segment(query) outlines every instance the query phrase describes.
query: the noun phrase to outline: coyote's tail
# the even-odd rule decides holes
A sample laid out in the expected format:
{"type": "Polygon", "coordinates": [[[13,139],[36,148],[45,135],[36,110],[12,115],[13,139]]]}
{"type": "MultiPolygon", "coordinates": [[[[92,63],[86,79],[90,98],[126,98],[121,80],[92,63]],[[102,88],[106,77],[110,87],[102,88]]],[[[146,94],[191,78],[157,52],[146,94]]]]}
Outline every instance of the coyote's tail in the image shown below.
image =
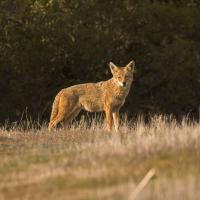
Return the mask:
{"type": "Polygon", "coordinates": [[[59,105],[60,97],[62,93],[62,92],[63,91],[59,92],[56,96],[52,106],[52,109],[50,118],[50,122],[52,122],[56,117],[58,113],[59,105]]]}

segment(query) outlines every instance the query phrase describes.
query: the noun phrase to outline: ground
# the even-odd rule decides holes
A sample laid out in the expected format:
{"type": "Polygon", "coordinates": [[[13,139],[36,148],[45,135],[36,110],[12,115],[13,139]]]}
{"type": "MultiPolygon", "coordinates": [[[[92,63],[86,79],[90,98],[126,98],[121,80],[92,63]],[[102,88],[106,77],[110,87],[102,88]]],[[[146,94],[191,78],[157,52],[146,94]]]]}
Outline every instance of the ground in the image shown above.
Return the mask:
{"type": "Polygon", "coordinates": [[[84,120],[68,129],[58,129],[51,132],[47,132],[47,126],[43,125],[38,129],[31,126],[26,127],[17,125],[10,128],[3,126],[0,130],[0,199],[32,199],[45,199],[94,200],[98,199],[113,200],[123,200],[131,199],[135,189],[150,169],[155,169],[155,175],[148,183],[138,195],[136,199],[145,200],[168,200],[179,199],[192,200],[199,199],[200,193],[200,124],[188,122],[186,119],[179,123],[172,119],[169,120],[162,116],[153,117],[150,124],[145,124],[141,118],[136,121],[128,122],[125,119],[119,133],[105,131],[101,123],[96,123],[97,119],[94,119],[89,127],[84,120]]]}

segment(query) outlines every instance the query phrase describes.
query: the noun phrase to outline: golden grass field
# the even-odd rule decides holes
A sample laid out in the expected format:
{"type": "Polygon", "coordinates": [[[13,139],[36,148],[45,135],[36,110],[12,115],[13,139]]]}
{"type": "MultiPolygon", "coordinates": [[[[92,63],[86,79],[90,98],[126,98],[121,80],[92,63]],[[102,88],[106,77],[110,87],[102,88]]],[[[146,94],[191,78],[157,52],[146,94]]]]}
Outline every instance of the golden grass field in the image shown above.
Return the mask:
{"type": "Polygon", "coordinates": [[[136,121],[128,122],[124,120],[119,133],[114,132],[110,133],[104,130],[104,124],[100,123],[101,119],[94,119],[89,128],[84,119],[74,125],[69,129],[58,129],[51,132],[47,132],[47,126],[43,125],[37,129],[28,124],[25,130],[22,125],[14,126],[9,129],[5,126],[1,127],[0,132],[0,200],[17,199],[21,200],[25,199],[72,200],[129,200],[136,187],[149,170],[153,168],[156,170],[155,175],[142,190],[135,199],[144,200],[193,200],[200,199],[200,123],[192,123],[185,119],[179,123],[174,120],[162,116],[152,117],[150,124],[145,124],[141,118],[136,121]]]}

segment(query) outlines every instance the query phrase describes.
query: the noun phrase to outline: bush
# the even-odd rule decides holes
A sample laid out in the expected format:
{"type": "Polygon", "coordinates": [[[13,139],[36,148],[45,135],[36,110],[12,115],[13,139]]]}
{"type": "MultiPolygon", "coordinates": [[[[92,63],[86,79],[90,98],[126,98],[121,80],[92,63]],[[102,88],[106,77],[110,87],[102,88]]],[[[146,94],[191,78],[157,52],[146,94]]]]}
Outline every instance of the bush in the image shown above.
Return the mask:
{"type": "Polygon", "coordinates": [[[199,88],[200,80],[200,16],[198,2],[194,1],[142,1],[96,0],[60,0],[56,1],[48,0],[14,0],[1,0],[0,5],[0,88],[1,93],[0,108],[0,121],[3,122],[7,119],[14,120],[19,120],[24,110],[28,109],[33,119],[37,119],[38,114],[42,120],[48,118],[54,96],[61,88],[84,82],[94,82],[107,79],[111,76],[108,67],[108,62],[112,60],[115,64],[122,65],[132,59],[136,60],[137,71],[132,89],[123,110],[129,112],[129,116],[133,117],[139,113],[147,114],[152,113],[173,113],[178,117],[190,113],[194,118],[198,116],[200,96],[199,88]]]}

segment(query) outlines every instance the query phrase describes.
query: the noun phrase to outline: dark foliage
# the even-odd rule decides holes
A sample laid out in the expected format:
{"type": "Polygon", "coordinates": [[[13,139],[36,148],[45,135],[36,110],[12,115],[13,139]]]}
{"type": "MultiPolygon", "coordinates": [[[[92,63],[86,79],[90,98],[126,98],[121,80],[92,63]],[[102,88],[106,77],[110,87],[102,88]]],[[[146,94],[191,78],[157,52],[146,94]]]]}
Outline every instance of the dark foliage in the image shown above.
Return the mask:
{"type": "Polygon", "coordinates": [[[95,82],[111,78],[107,62],[112,61],[119,65],[125,64],[133,58],[136,62],[137,71],[132,89],[123,110],[128,112],[129,116],[133,117],[139,114],[158,113],[173,114],[178,117],[190,113],[190,116],[198,117],[200,96],[200,22],[199,1],[192,0],[188,1],[184,0],[146,0],[142,1],[136,0],[109,0],[32,0],[0,0],[0,7],[0,121],[11,120],[19,120],[25,110],[36,120],[39,115],[42,120],[49,117],[52,102],[55,95],[61,88],[84,82],[95,82]]]}

